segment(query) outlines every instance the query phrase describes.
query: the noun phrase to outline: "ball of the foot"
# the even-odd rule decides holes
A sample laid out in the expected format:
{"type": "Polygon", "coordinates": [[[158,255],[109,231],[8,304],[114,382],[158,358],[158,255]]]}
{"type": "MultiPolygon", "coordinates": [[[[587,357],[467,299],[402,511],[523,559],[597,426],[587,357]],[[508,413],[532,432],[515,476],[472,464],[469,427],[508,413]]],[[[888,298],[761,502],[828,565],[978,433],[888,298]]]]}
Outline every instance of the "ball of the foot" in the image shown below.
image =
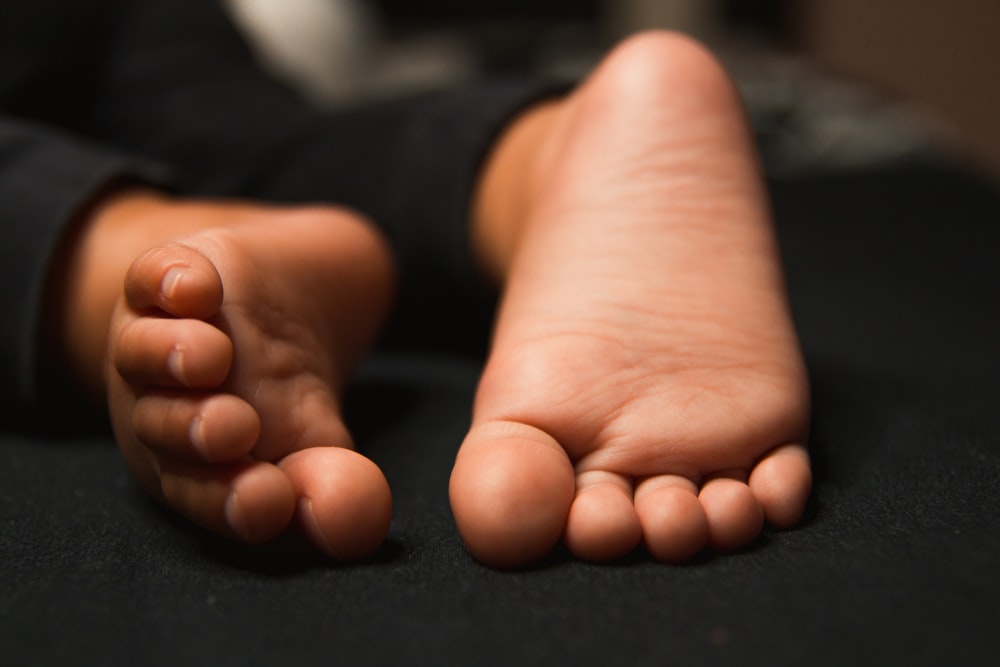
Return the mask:
{"type": "Polygon", "coordinates": [[[299,499],[298,518],[309,538],[323,551],[339,559],[352,560],[370,555],[384,543],[391,522],[392,502],[389,486],[381,470],[370,460],[351,450],[333,447],[318,447],[300,451],[285,458],[280,466],[291,479],[299,499]]]}
{"type": "Polygon", "coordinates": [[[549,446],[522,439],[501,439],[462,448],[453,471],[449,490],[452,508],[458,529],[467,548],[477,560],[492,567],[507,568],[521,566],[539,559],[548,553],[562,537],[573,498],[575,484],[573,468],[565,454],[554,442],[549,446]]]}

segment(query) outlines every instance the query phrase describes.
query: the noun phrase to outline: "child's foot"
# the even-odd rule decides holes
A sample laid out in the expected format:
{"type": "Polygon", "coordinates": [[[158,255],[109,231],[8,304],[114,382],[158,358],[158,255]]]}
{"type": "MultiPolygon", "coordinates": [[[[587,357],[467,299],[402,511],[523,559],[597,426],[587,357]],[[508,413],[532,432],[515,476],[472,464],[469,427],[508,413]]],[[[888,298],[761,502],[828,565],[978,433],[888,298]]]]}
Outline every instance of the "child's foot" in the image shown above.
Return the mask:
{"type": "Polygon", "coordinates": [[[111,323],[108,377],[110,411],[118,442],[131,468],[156,497],[202,526],[252,543],[280,534],[295,516],[312,540],[323,550],[343,559],[369,554],[385,539],[391,512],[391,499],[385,479],[374,464],[350,450],[352,443],[340,415],[340,395],[347,375],[375,334],[390,301],[392,267],[380,238],[365,223],[345,212],[314,209],[287,211],[230,207],[227,224],[196,232],[143,253],[130,267],[111,323]]]}
{"type": "Polygon", "coordinates": [[[490,358],[478,390],[472,427],[458,455],[449,490],[458,527],[471,553],[487,564],[510,567],[542,557],[561,537],[577,556],[598,561],[620,557],[643,541],[656,558],[667,561],[687,560],[707,546],[732,551],[755,540],[765,520],[776,527],[789,527],[799,521],[812,482],[805,445],[808,416],[808,384],[784,297],[779,261],[750,143],[732,86],[713,60],[694,44],[675,36],[645,35],[616,50],[563,109],[543,188],[512,257],[496,261],[507,278],[490,358]]]}

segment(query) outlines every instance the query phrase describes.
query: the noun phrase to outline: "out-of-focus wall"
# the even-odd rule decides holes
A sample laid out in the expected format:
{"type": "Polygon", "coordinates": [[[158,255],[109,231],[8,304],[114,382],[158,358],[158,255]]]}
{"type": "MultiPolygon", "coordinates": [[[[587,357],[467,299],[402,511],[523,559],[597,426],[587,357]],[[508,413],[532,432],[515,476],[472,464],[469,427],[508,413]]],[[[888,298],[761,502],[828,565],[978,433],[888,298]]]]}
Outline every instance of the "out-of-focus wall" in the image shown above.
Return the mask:
{"type": "Polygon", "coordinates": [[[823,63],[850,74],[856,74],[927,106],[939,113],[955,132],[957,140],[967,153],[1000,178],[1000,0],[802,0],[799,10],[801,44],[806,51],[823,63]]]}
{"type": "Polygon", "coordinates": [[[602,4],[603,18],[612,36],[622,36],[638,30],[650,28],[666,28],[678,30],[700,38],[709,38],[719,31],[722,20],[722,0],[604,0],[602,4]]]}

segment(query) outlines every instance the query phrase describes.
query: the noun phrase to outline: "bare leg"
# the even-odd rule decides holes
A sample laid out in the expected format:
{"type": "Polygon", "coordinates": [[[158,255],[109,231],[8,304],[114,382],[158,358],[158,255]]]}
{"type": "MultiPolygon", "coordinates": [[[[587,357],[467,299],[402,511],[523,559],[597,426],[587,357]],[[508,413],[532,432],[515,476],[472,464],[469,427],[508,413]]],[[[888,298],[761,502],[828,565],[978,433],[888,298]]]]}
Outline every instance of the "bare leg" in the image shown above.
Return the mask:
{"type": "Polygon", "coordinates": [[[385,478],[374,464],[349,449],[354,446],[340,416],[340,397],[346,377],[377,331],[391,299],[392,266],[382,240],[362,219],[343,211],[323,208],[282,209],[219,203],[179,203],[143,194],[127,196],[99,210],[78,243],[66,277],[66,319],[85,334],[66,344],[79,375],[97,390],[104,384],[118,444],[131,468],[150,493],[190,519],[214,531],[254,543],[282,533],[295,516],[318,547],[340,558],[358,558],[374,550],[385,539],[392,504],[385,478]]]}
{"type": "Polygon", "coordinates": [[[736,93],[717,63],[696,44],[676,35],[652,33],[633,38],[611,54],[589,80],[565,102],[539,110],[513,129],[494,156],[481,191],[476,233],[481,260],[505,285],[491,354],[477,393],[472,427],[457,457],[450,490],[455,519],[468,548],[483,562],[501,567],[523,564],[544,555],[561,537],[579,557],[601,561],[624,555],[643,540],[654,556],[665,561],[685,561],[707,546],[730,551],[754,541],[765,521],[782,528],[798,522],[808,495],[811,477],[805,445],[809,411],[806,375],[786,305],[780,267],[754,154],[736,93]]]}

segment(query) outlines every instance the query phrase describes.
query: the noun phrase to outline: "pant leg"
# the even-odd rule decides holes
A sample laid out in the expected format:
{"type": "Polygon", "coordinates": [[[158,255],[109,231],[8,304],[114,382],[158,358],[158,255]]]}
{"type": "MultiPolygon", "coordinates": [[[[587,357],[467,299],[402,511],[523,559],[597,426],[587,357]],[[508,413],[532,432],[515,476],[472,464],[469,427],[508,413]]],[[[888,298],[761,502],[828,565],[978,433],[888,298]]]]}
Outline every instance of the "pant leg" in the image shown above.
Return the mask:
{"type": "Polygon", "coordinates": [[[58,248],[76,217],[99,192],[125,180],[140,180],[150,184],[168,181],[166,171],[160,166],[101,147],[51,127],[0,114],[0,221],[4,238],[0,246],[0,412],[9,426],[12,417],[23,416],[40,402],[40,379],[46,366],[58,366],[58,360],[46,358],[43,339],[54,336],[45,320],[48,282],[58,256],[58,248]]]}
{"type": "MultiPolygon", "coordinates": [[[[177,172],[182,192],[201,195],[246,197],[281,202],[318,201],[345,205],[364,213],[386,233],[400,266],[403,311],[437,308],[445,313],[464,308],[483,310],[476,296],[483,290],[470,258],[468,232],[472,194],[485,156],[507,122],[525,107],[565,90],[566,85],[535,81],[492,82],[330,113],[315,110],[262,71],[219,4],[205,0],[134,0],[117,26],[104,76],[104,89],[91,113],[88,132],[122,148],[171,164],[177,172]]],[[[446,336],[445,326],[424,336],[427,343],[446,336]]]]}

